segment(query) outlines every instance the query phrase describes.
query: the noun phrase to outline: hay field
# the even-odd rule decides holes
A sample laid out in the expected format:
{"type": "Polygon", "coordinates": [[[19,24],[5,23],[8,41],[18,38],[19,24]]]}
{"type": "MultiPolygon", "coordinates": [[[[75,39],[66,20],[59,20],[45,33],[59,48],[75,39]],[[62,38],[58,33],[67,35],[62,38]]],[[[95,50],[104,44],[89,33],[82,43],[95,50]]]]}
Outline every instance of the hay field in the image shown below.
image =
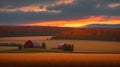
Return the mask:
{"type": "Polygon", "coordinates": [[[0,54],[0,67],[119,67],[120,63],[120,54],[79,54],[63,53],[2,53],[4,54],[0,54]]]}
{"type": "MultiPolygon", "coordinates": [[[[74,52],[80,52],[78,53],[59,53],[41,52],[25,53],[27,52],[15,53],[0,53],[0,67],[49,67],[47,66],[52,67],[120,67],[120,42],[101,41],[96,41],[78,40],[45,40],[50,37],[46,36],[47,37],[35,36],[34,36],[32,37],[14,37],[0,38],[0,43],[11,43],[13,42],[20,43],[24,44],[27,40],[35,40],[39,42],[41,44],[42,42],[46,42],[47,46],[47,50],[49,50],[53,47],[59,44],[64,43],[74,44],[74,52]],[[117,54],[112,54],[115,53],[117,54]],[[102,52],[104,53],[101,53],[102,52]]],[[[15,50],[18,48],[12,47],[0,47],[0,51],[3,51],[7,50],[7,51],[11,50],[15,50]]],[[[38,49],[33,48],[35,49],[29,49],[27,50],[33,51],[42,51],[38,49]]],[[[24,51],[28,49],[23,49],[23,51],[24,51]]]]}
{"type": "MultiPolygon", "coordinates": [[[[120,53],[120,42],[116,42],[106,41],[94,41],[90,40],[92,41],[86,40],[47,40],[45,39],[52,37],[50,36],[30,36],[26,37],[8,37],[0,38],[0,43],[7,43],[5,42],[9,43],[16,42],[16,43],[20,43],[24,44],[27,40],[35,40],[39,42],[41,45],[42,42],[46,42],[47,46],[47,50],[48,49],[54,48],[53,47],[63,43],[73,44],[74,46],[74,52],[88,52],[86,53],[90,52],[94,52],[92,53],[97,52],[95,53],[99,52],[103,52],[108,53],[106,52],[115,53],[120,53]]],[[[14,48],[10,47],[8,47],[12,49],[14,48]]],[[[1,46],[0,49],[3,49],[1,46]]],[[[14,49],[16,49],[15,47],[14,49]]]]}

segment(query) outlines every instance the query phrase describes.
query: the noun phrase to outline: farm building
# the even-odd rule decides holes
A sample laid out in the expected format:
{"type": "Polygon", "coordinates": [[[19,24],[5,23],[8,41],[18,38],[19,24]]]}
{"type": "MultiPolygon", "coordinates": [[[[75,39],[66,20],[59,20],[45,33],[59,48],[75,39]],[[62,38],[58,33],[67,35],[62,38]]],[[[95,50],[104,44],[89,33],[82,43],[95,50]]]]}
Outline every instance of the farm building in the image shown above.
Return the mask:
{"type": "Polygon", "coordinates": [[[26,42],[23,47],[26,48],[40,48],[41,47],[39,43],[36,41],[29,40],[27,41],[26,42]]]}
{"type": "Polygon", "coordinates": [[[70,44],[61,44],[56,46],[52,49],[58,49],[66,51],[73,51],[74,50],[74,46],[70,44]]]}
{"type": "Polygon", "coordinates": [[[52,48],[55,49],[64,49],[64,44],[59,44],[61,45],[58,45],[52,48]]]}

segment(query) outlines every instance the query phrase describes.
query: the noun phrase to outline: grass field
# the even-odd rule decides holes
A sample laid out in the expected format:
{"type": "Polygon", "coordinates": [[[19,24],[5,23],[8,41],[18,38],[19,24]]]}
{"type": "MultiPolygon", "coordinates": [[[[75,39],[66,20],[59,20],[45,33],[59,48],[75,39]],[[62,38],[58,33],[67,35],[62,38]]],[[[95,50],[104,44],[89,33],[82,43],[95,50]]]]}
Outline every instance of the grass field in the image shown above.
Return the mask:
{"type": "Polygon", "coordinates": [[[74,52],[60,50],[56,49],[48,49],[36,48],[24,48],[20,50],[16,48],[17,49],[14,48],[13,50],[11,47],[11,51],[9,48],[9,50],[5,50],[5,49],[0,51],[0,53],[41,53],[45,52],[43,53],[47,52],[58,53],[56,52],[61,53],[72,53],[74,52]]]}

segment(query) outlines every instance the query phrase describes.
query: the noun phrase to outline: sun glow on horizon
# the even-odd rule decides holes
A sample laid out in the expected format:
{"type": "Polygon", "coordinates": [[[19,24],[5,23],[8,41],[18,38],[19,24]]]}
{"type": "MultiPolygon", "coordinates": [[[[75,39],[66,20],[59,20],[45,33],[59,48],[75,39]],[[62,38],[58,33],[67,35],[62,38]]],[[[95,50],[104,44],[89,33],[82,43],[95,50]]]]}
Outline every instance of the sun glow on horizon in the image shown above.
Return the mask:
{"type": "Polygon", "coordinates": [[[75,21],[76,20],[73,20],[69,21],[56,21],[42,22],[37,22],[30,24],[26,24],[23,26],[52,26],[65,27],[81,27],[87,25],[87,23],[84,23],[83,21],[83,23],[77,20],[75,21]]]}
{"type": "Polygon", "coordinates": [[[38,22],[34,22],[30,24],[24,24],[24,26],[52,26],[65,27],[83,27],[90,24],[120,24],[120,19],[119,21],[120,17],[111,17],[108,19],[107,17],[107,21],[104,16],[94,17],[95,16],[91,16],[89,17],[84,19],[74,20],[64,20],[54,21],[50,21],[38,22]]]}

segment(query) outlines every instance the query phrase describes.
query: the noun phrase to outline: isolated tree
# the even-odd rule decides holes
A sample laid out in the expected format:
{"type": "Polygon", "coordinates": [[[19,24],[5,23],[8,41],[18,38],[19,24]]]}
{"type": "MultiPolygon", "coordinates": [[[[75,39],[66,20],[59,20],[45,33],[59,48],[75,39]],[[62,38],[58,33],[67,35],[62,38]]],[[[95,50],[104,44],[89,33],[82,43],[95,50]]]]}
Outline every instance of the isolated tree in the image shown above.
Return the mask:
{"type": "Polygon", "coordinates": [[[18,49],[21,50],[22,48],[22,44],[18,44],[18,49]]]}
{"type": "Polygon", "coordinates": [[[43,42],[41,47],[45,49],[46,48],[46,44],[47,43],[43,42]]]}

